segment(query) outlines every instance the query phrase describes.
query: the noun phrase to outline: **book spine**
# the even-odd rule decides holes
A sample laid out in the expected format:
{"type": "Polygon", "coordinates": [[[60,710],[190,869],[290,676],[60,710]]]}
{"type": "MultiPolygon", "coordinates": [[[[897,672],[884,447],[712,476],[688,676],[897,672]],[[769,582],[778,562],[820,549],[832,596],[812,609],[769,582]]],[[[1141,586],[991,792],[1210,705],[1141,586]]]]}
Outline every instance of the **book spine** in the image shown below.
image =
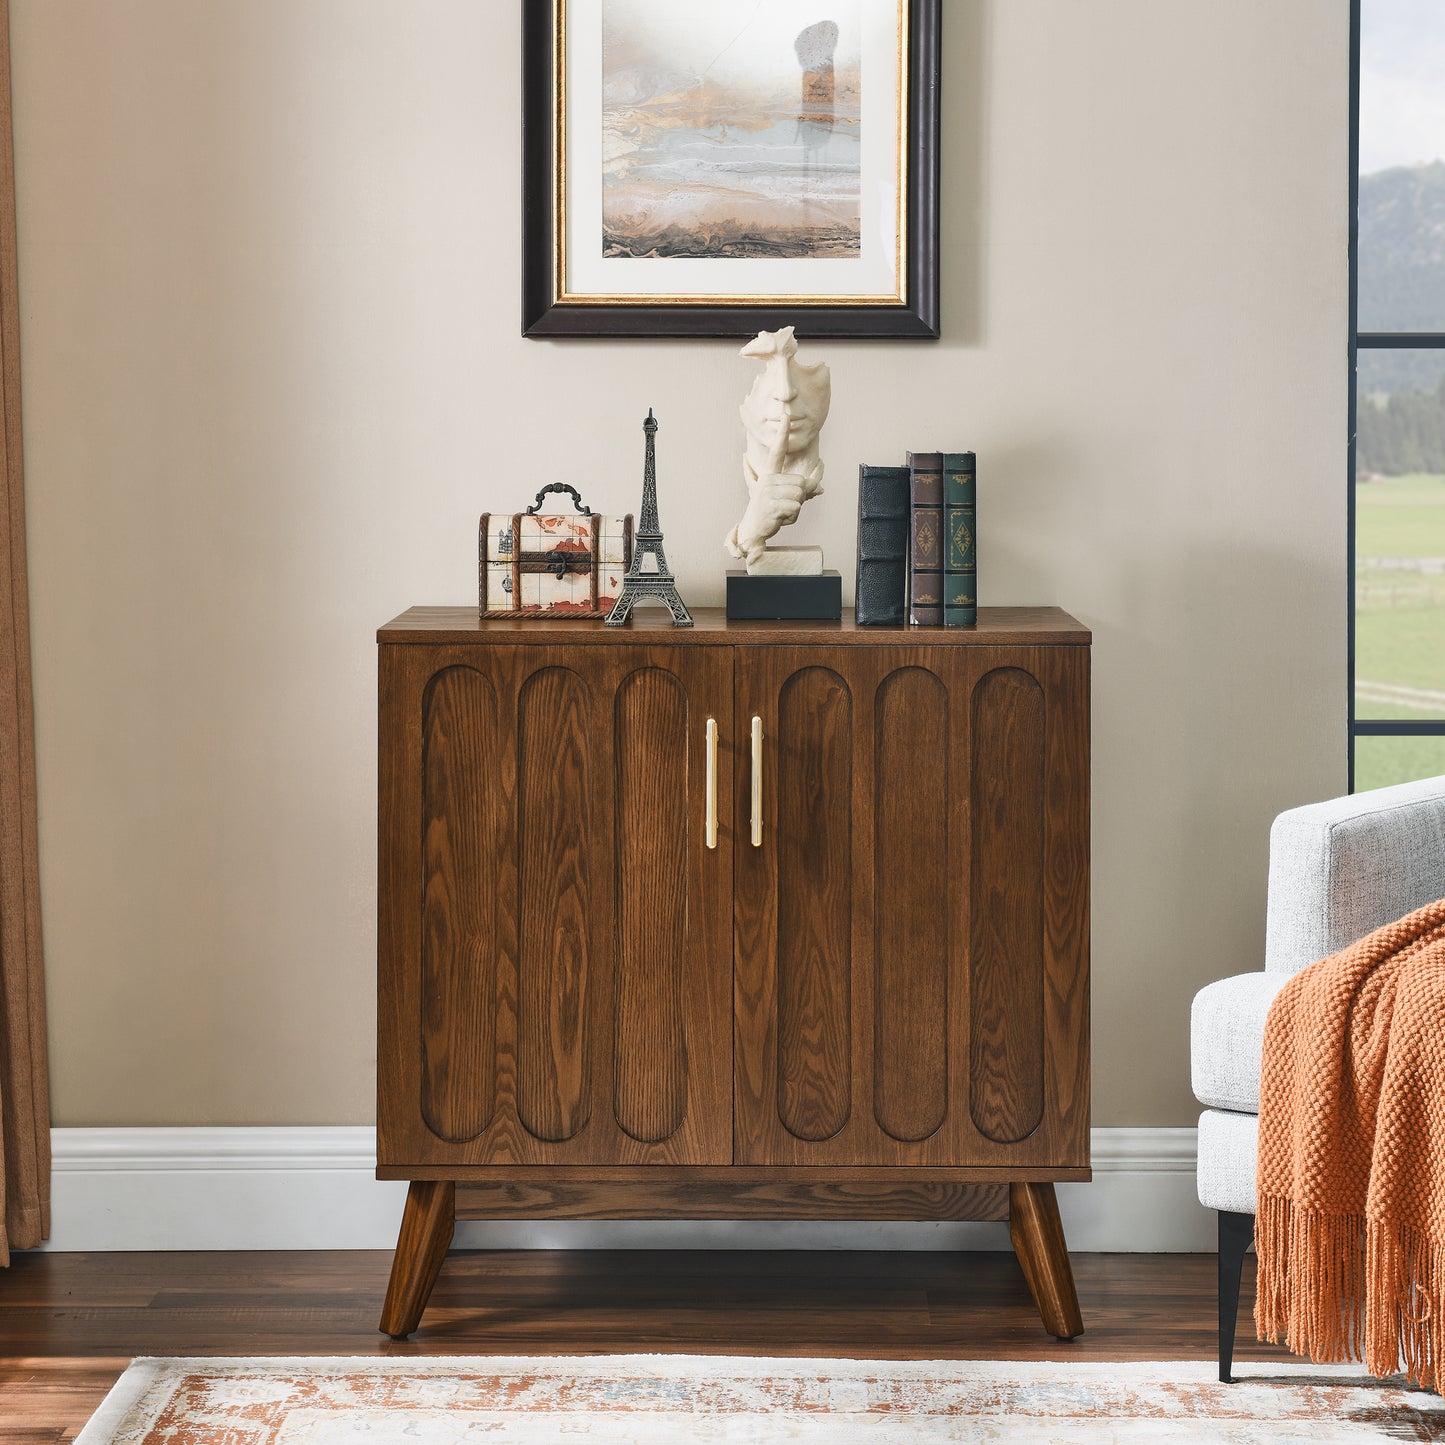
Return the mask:
{"type": "Polygon", "coordinates": [[[976,456],[972,452],[944,455],[944,537],[943,620],[945,626],[975,626],[977,621],[976,545],[976,456]]]}
{"type": "Polygon", "coordinates": [[[908,584],[909,623],[920,626],[939,626],[943,624],[943,457],[941,453],[909,453],[910,509],[908,584]]]}
{"type": "Polygon", "coordinates": [[[906,620],[905,596],[908,547],[909,473],[907,468],[863,465],[859,467],[858,553],[855,595],[855,618],[859,625],[903,625],[906,620]]]}

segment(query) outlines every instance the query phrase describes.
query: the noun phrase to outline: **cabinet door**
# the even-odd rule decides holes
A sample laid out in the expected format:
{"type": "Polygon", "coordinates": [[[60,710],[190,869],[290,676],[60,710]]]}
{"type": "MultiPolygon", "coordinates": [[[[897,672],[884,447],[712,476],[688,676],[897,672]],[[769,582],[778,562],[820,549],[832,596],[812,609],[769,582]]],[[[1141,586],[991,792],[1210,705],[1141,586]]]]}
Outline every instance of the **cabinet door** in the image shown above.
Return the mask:
{"type": "Polygon", "coordinates": [[[707,847],[708,720],[717,722],[721,743],[712,753],[721,803],[731,796],[732,655],[716,647],[641,647],[600,643],[588,645],[389,646],[381,654],[378,1160],[386,1166],[459,1166],[519,1163],[718,1163],[731,1158],[731,1063],[729,1030],[731,841],[727,817],[719,818],[718,847],[707,847]]]}
{"type": "Polygon", "coordinates": [[[759,719],[761,731],[761,832],[752,830],[753,768],[740,750],[735,805],[735,1159],[752,1164],[1079,1166],[1088,1162],[1088,652],[1076,647],[936,645],[739,648],[736,735],[741,743],[759,719]]]}

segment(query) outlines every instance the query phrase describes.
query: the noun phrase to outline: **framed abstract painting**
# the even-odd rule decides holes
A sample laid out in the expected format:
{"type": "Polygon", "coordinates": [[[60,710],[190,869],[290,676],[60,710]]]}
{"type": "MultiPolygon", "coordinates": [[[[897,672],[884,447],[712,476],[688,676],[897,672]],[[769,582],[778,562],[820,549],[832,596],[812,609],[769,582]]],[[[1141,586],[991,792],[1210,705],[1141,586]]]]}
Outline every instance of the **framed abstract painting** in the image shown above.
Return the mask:
{"type": "Polygon", "coordinates": [[[795,323],[812,337],[938,337],[939,0],[524,0],[524,202],[523,333],[528,336],[742,336],[795,323]]]}

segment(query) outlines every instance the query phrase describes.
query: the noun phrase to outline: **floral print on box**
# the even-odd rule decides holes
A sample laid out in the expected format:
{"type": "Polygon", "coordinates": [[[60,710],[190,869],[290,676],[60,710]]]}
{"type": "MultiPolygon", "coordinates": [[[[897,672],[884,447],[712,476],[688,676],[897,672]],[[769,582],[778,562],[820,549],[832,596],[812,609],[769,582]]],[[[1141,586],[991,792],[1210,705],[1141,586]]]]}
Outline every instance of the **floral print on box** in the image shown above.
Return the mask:
{"type": "Polygon", "coordinates": [[[605,616],[618,597],[631,556],[633,528],[631,515],[617,516],[518,513],[511,516],[482,515],[480,527],[480,611],[484,617],[527,613],[605,616]]]}

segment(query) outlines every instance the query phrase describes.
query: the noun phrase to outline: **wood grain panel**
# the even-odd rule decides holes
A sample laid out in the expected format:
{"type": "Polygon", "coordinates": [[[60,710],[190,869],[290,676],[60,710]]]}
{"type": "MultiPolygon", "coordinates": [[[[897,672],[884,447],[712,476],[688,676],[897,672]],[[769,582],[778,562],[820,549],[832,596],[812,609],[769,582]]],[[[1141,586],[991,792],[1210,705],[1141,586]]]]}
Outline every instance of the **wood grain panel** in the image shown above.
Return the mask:
{"type": "Polygon", "coordinates": [[[829,668],[809,667],[792,674],[782,687],[778,703],[778,735],[772,751],[776,789],[778,1114],[785,1128],[798,1139],[814,1141],[830,1138],[846,1125],[851,1102],[850,1024],[851,1020],[852,822],[852,699],[846,682],[829,668]]]}
{"type": "Polygon", "coordinates": [[[688,895],[688,713],[686,692],[679,679],[666,670],[649,666],[632,672],[619,684],[614,707],[616,855],[615,886],[617,929],[614,1044],[615,1052],[614,1114],[621,1129],[633,1139],[654,1144],[674,1134],[684,1122],[688,1089],[688,1063],[684,1021],[688,895]]]}
{"type": "Polygon", "coordinates": [[[570,1181],[554,1177],[547,1180],[458,1185],[457,1217],[461,1219],[623,1219],[627,1218],[905,1220],[1002,1220],[1009,1217],[1008,1184],[962,1184],[902,1179],[795,1183],[776,1174],[765,1181],[732,1180],[676,1182],[650,1178],[609,1182],[570,1181]]]}
{"type": "MultiPolygon", "coordinates": [[[[526,623],[413,646],[389,632],[380,670],[378,1173],[509,1191],[564,1218],[647,1211],[724,1215],[730,1191],[749,1217],[884,1217],[887,1210],[953,1208],[909,1190],[1088,1177],[1088,648],[992,633],[970,642],[836,638],[831,627],[791,624],[808,645],[725,646],[755,636],[721,626],[705,646],[668,631],[620,638],[526,623]],[[489,935],[496,932],[490,982],[442,981],[421,960],[489,935]],[[765,721],[763,846],[749,840],[747,733],[754,712],[765,721]],[[719,848],[703,846],[704,723],[719,718],[719,848]],[[573,895],[586,959],[558,985],[543,976],[566,958],[541,951],[573,895]],[[435,998],[444,992],[473,1006],[491,999],[494,1017],[439,1027],[435,998]],[[568,1014],[536,1010],[577,984],[582,1054],[568,1014]],[[942,939],[946,977],[932,972],[930,937],[942,939]],[[443,928],[426,916],[428,900],[451,915],[443,928]],[[941,858],[943,882],[915,876],[941,858]],[[946,798],[946,819],[928,813],[931,797],[946,798]]],[[[1086,642],[1075,624],[1048,621],[1086,642]]]]}
{"type": "Polygon", "coordinates": [[[593,815],[588,724],[591,697],[585,681],[570,667],[548,667],[534,673],[524,684],[518,702],[518,759],[520,919],[518,969],[517,1107],[520,1123],[538,1139],[556,1143],[576,1136],[590,1119],[591,1100],[588,1086],[591,900],[593,815]]]}
{"type": "Polygon", "coordinates": [[[1038,674],[1045,685],[1047,705],[1047,782],[1044,944],[1046,967],[1045,1025],[1049,1114],[1057,1118],[1055,1158],[1071,1160],[1089,1158],[1090,1086],[1090,968],[1089,947],[1090,885],[1089,828],[1090,747],[1089,651],[1058,648],[1047,651],[1038,674]]]}
{"type": "Polygon", "coordinates": [[[451,666],[435,674],[423,700],[422,807],[423,846],[421,984],[421,1112],[430,1131],[443,1140],[458,1142],[480,1136],[491,1120],[494,1105],[495,1033],[498,931],[490,865],[502,842],[505,820],[495,791],[475,784],[496,768],[498,720],[496,695],[487,679],[471,667],[451,666]]]}
{"type": "Polygon", "coordinates": [[[1044,976],[1043,911],[1045,764],[1044,694],[1034,676],[1014,666],[989,670],[976,684],[971,697],[971,895],[970,1112],[981,1134],[995,1142],[1012,1143],[1027,1137],[1042,1121],[1044,1105],[1044,976]]]}
{"type": "Polygon", "coordinates": [[[948,809],[950,796],[947,687],[926,668],[906,667],[886,675],[875,694],[874,857],[874,1115],[879,1126],[896,1140],[919,1141],[937,1132],[947,1113],[948,1050],[947,1035],[949,941],[947,898],[948,809]]]}

